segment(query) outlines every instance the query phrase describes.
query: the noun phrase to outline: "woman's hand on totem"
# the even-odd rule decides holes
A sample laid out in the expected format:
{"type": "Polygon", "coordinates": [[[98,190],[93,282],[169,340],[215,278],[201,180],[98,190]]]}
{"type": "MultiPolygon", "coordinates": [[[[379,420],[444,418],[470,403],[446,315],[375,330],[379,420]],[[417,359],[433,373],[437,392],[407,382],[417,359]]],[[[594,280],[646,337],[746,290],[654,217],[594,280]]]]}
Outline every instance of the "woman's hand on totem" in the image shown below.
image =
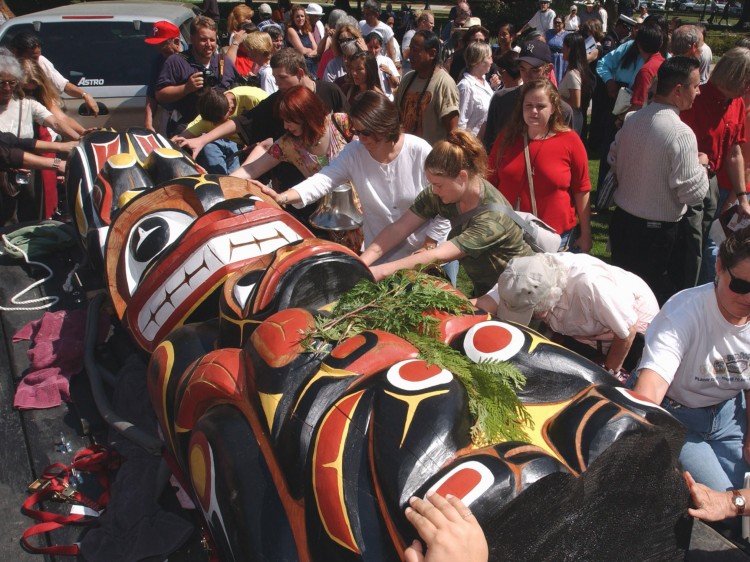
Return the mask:
{"type": "Polygon", "coordinates": [[[436,493],[428,494],[426,501],[413,496],[409,501],[410,505],[405,511],[406,517],[415,528],[427,545],[426,554],[420,542],[416,540],[405,551],[405,561],[410,562],[488,562],[488,548],[484,533],[471,511],[465,506],[461,500],[451,495],[444,497],[436,493]]]}
{"type": "Polygon", "coordinates": [[[380,264],[382,265],[370,266],[370,270],[376,282],[381,280],[391,273],[387,269],[387,264],[380,264]]]}
{"type": "Polygon", "coordinates": [[[269,197],[278,204],[278,200],[279,194],[275,190],[259,181],[251,179],[245,181],[256,187],[265,195],[269,197]]]}

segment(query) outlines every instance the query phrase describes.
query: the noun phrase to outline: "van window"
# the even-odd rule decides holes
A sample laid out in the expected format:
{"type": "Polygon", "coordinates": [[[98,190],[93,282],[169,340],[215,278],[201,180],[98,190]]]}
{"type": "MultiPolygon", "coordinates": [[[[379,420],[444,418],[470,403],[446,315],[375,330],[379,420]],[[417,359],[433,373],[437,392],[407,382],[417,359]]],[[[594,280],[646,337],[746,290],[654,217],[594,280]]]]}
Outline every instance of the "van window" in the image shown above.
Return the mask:
{"type": "Polygon", "coordinates": [[[68,21],[62,22],[42,23],[39,30],[35,31],[32,24],[10,25],[3,37],[2,46],[8,47],[14,36],[23,31],[35,32],[43,41],[42,54],[51,61],[59,72],[73,83],[81,87],[100,86],[118,86],[141,85],[148,83],[152,60],[157,56],[155,48],[143,42],[152,26],[147,22],[142,22],[139,30],[135,29],[133,22],[103,21],[68,21]]]}

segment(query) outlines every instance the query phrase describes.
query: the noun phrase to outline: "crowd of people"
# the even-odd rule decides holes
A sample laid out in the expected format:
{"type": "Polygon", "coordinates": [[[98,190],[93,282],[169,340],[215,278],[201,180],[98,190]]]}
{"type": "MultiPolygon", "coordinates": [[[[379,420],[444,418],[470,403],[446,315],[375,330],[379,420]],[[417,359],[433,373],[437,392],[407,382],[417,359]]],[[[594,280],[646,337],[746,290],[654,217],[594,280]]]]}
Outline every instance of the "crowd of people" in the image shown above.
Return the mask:
{"type": "MultiPolygon", "coordinates": [[[[710,519],[731,515],[713,494],[740,488],[750,454],[744,394],[750,387],[748,318],[750,307],[750,231],[739,229],[723,241],[710,224],[733,205],[739,219],[750,218],[746,172],[746,104],[750,90],[750,38],[725,53],[714,66],[703,26],[652,15],[632,1],[621,1],[619,17],[613,18],[593,0],[571,6],[567,16],[557,15],[547,0],[521,29],[504,22],[493,33],[459,0],[439,34],[429,9],[416,14],[413,29],[396,28],[397,16],[375,0],[364,1],[361,21],[338,7],[326,15],[319,4],[234,6],[227,21],[228,44],[219,46],[216,18],[198,15],[191,21],[187,46],[174,24],[159,21],[146,41],[155,49],[143,125],[168,136],[212,173],[229,174],[251,181],[302,221],[307,221],[322,197],[342,185],[350,186],[364,217],[361,238],[349,240],[378,279],[403,268],[440,264],[454,281],[458,262],[471,279],[475,305],[510,321],[540,324],[592,358],[643,396],[668,409],[690,429],[681,458],[697,502],[692,514],[710,519]],[[611,265],[592,257],[591,191],[616,184],[610,229],[611,265]],[[536,254],[523,217],[532,214],[561,238],[557,254],[536,254]],[[600,159],[599,177],[590,179],[589,158],[600,159]]],[[[7,168],[37,167],[63,172],[65,163],[54,155],[68,152],[74,144],[49,142],[42,128],[74,141],[87,132],[59,111],[59,93],[80,97],[96,112],[96,100],[60,76],[41,54],[41,43],[34,33],[20,33],[0,59],[0,152],[7,168]]],[[[414,501],[406,516],[427,534],[444,525],[476,534],[461,502],[439,497],[414,501]]],[[[8,215],[10,190],[3,189],[3,222],[26,217],[8,215]]],[[[422,558],[421,544],[411,546],[407,555],[412,561],[422,558]]],[[[47,218],[55,208],[46,205],[36,218],[47,218]]]]}

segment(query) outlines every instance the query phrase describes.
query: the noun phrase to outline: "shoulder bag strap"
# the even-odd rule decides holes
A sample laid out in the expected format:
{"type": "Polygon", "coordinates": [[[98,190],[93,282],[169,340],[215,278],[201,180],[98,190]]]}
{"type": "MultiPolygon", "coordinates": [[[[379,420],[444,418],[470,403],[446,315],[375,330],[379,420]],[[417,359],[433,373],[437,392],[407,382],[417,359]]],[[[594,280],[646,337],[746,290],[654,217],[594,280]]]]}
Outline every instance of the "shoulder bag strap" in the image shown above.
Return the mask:
{"type": "Polygon", "coordinates": [[[21,132],[22,110],[23,102],[23,97],[18,100],[19,109],[18,120],[17,128],[17,132],[16,134],[17,138],[20,138],[21,132]]]}
{"type": "Polygon", "coordinates": [[[532,213],[537,217],[537,210],[535,198],[535,194],[533,180],[533,173],[531,168],[530,155],[528,145],[528,135],[524,132],[524,152],[526,167],[527,174],[529,186],[531,203],[532,207],[532,213]]]}
{"type": "Polygon", "coordinates": [[[492,203],[484,205],[481,205],[450,220],[452,228],[462,226],[471,220],[476,215],[487,210],[499,212],[509,217],[526,233],[533,233],[534,230],[530,223],[508,206],[492,203]]]}

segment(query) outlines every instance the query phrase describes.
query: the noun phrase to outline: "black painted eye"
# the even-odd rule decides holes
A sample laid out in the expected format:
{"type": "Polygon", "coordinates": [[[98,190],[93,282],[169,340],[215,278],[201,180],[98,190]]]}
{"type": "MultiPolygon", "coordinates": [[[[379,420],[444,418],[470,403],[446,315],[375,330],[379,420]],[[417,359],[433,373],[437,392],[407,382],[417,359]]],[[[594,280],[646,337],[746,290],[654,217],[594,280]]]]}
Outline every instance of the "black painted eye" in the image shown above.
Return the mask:
{"type": "Polygon", "coordinates": [[[148,262],[161,252],[169,240],[170,225],[166,219],[158,216],[148,218],[141,223],[134,231],[130,241],[130,253],[138,262],[148,262]]]}
{"type": "Polygon", "coordinates": [[[143,275],[153,261],[167,249],[194,221],[195,217],[186,213],[178,211],[160,211],[151,215],[145,216],[134,225],[129,234],[126,270],[128,288],[132,296],[143,275]]]}
{"type": "Polygon", "coordinates": [[[255,289],[258,283],[262,280],[265,270],[255,270],[257,271],[252,271],[240,278],[234,285],[232,292],[234,298],[240,307],[244,309],[250,301],[255,292],[255,289]]]}

